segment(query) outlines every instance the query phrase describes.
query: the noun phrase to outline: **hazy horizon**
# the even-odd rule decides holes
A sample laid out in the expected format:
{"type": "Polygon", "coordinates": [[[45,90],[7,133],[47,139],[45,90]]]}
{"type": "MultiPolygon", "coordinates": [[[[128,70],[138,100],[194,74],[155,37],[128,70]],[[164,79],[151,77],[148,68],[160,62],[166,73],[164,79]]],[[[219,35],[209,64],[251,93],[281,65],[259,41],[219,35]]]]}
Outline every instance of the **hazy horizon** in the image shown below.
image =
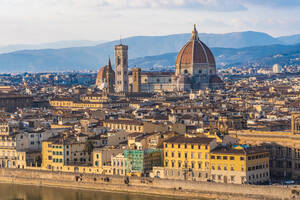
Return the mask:
{"type": "MultiPolygon", "coordinates": [[[[173,35],[187,34],[191,34],[187,32],[188,33],[175,33],[159,35],[134,35],[126,37],[117,38],[110,40],[105,40],[97,39],[93,40],[85,39],[79,39],[81,38],[69,40],[68,39],[64,40],[50,41],[46,42],[48,41],[37,43],[23,43],[11,44],[1,45],[0,43],[0,47],[19,45],[43,45],[55,43],[66,42],[80,42],[78,41],[87,42],[99,42],[99,44],[109,42],[116,41],[128,38],[135,37],[157,37],[173,35]]],[[[222,33],[204,32],[199,32],[199,34],[226,34],[242,32],[258,32],[267,34],[274,38],[283,37],[287,36],[300,35],[300,32],[298,33],[286,35],[276,36],[272,35],[268,33],[264,32],[249,30],[246,30],[242,31],[226,32],[222,33]]]]}

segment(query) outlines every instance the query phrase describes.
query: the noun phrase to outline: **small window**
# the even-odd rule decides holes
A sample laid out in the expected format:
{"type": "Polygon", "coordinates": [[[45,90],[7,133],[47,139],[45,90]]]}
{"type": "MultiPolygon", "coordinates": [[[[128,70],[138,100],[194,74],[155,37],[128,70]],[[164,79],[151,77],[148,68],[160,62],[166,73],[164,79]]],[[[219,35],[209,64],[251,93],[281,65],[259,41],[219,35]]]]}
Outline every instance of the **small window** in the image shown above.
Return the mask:
{"type": "Polygon", "coordinates": [[[184,74],[187,74],[188,72],[189,71],[185,69],[184,72],[184,74]]]}
{"type": "Polygon", "coordinates": [[[232,157],[231,155],[230,160],[235,160],[233,156],[232,157]]]}

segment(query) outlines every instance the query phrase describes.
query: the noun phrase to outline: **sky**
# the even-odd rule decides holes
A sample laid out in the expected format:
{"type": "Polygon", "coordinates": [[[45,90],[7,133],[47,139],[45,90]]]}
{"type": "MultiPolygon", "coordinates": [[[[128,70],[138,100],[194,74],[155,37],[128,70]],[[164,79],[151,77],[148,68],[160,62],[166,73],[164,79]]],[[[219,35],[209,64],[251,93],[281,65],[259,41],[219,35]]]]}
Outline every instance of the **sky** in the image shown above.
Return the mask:
{"type": "Polygon", "coordinates": [[[0,46],[15,44],[35,44],[65,40],[104,40],[108,41],[131,36],[146,35],[164,35],[182,33],[189,33],[193,28],[193,24],[197,24],[198,32],[203,33],[223,33],[245,31],[249,30],[256,31],[265,32],[275,37],[279,36],[296,34],[300,34],[300,0],[0,0],[0,46]]]}

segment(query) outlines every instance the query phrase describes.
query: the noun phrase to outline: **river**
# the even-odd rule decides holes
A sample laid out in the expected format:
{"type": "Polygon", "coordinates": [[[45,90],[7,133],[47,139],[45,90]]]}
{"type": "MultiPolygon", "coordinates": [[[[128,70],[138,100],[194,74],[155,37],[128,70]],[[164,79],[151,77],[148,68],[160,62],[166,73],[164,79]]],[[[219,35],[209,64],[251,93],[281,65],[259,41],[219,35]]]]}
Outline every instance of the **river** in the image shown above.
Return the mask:
{"type": "Polygon", "coordinates": [[[23,185],[9,184],[4,184],[0,183],[0,200],[177,200],[181,198],[172,198],[161,196],[153,196],[123,193],[109,192],[93,191],[74,189],[57,188],[47,187],[43,187],[23,185]]]}

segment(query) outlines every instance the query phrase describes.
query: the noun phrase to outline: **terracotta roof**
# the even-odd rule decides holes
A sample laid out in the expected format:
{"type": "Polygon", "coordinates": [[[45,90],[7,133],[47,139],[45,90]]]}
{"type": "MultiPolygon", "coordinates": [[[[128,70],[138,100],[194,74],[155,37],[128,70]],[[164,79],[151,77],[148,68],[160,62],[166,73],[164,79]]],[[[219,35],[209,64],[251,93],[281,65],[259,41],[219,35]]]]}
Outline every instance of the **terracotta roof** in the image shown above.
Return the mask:
{"type": "Polygon", "coordinates": [[[134,125],[143,125],[143,123],[139,121],[133,120],[106,120],[103,122],[115,124],[119,124],[134,125]]]}
{"type": "Polygon", "coordinates": [[[190,137],[180,136],[176,136],[166,140],[167,143],[185,143],[189,144],[187,143],[200,144],[208,144],[214,140],[216,139],[204,137],[190,137]]]}
{"type": "Polygon", "coordinates": [[[229,154],[233,154],[246,155],[260,153],[268,153],[268,150],[264,149],[266,148],[258,147],[249,147],[241,149],[237,149],[229,147],[228,147],[221,146],[216,148],[210,153],[216,153],[229,154]]]}

